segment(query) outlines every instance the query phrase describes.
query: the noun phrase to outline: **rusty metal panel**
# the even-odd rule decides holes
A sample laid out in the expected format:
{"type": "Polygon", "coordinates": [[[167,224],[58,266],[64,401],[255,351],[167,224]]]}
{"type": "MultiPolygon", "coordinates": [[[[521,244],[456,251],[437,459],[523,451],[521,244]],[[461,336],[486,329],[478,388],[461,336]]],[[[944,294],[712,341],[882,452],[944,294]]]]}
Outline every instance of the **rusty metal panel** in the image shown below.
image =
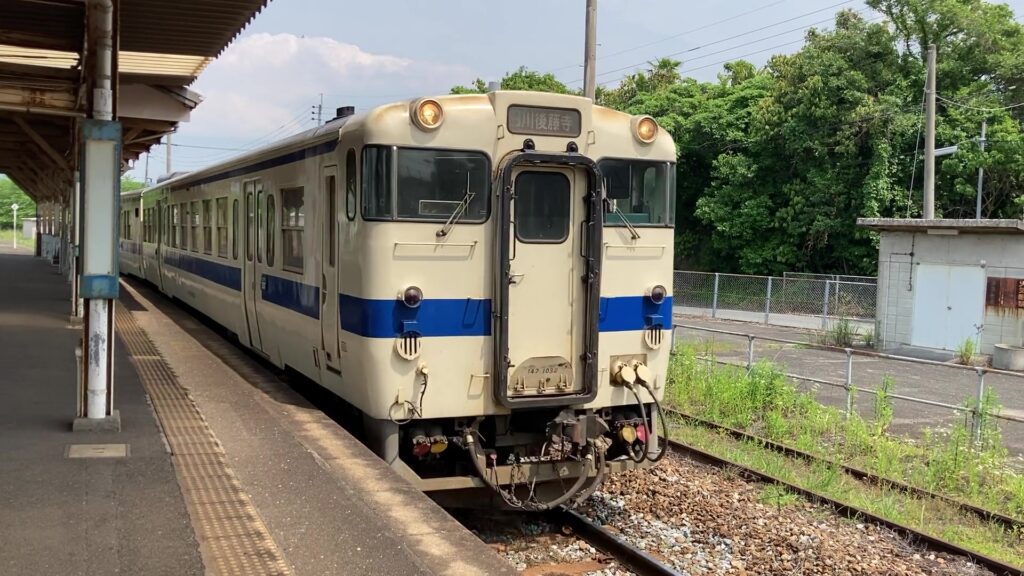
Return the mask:
{"type": "Polygon", "coordinates": [[[1024,309],[1024,279],[1010,278],[997,278],[991,277],[987,279],[986,296],[986,306],[989,308],[994,308],[1004,312],[1024,309]]]}

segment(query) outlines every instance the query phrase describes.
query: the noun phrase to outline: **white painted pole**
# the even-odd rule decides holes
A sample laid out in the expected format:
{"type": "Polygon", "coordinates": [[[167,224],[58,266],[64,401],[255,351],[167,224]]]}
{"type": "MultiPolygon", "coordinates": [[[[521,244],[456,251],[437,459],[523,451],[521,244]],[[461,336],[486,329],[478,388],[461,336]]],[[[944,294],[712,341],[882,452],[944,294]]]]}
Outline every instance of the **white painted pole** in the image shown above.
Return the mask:
{"type": "Polygon", "coordinates": [[[17,215],[18,205],[15,203],[11,206],[13,214],[13,247],[16,251],[17,247],[17,215]]]}
{"type": "Polygon", "coordinates": [[[87,353],[87,396],[86,417],[92,419],[101,419],[106,417],[108,368],[108,347],[109,343],[107,329],[109,325],[108,308],[110,301],[105,299],[89,299],[88,304],[88,311],[89,337],[87,353]]]}

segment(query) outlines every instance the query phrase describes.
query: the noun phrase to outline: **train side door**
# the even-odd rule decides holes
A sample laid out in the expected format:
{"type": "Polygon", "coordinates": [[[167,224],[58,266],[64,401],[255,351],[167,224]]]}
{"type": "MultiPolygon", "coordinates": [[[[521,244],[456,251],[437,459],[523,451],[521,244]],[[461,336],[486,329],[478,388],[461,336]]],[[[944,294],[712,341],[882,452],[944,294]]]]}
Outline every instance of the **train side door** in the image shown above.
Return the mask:
{"type": "Polygon", "coordinates": [[[256,180],[243,182],[244,207],[246,216],[245,225],[245,257],[243,263],[243,275],[242,290],[249,340],[251,347],[262,352],[262,343],[256,311],[256,301],[260,293],[260,280],[258,276],[257,263],[263,259],[257,257],[260,246],[257,227],[260,217],[258,205],[262,195],[262,188],[256,180]]]}
{"type": "Polygon", "coordinates": [[[339,200],[338,169],[336,165],[322,167],[320,180],[323,193],[319,196],[324,199],[323,222],[321,229],[321,292],[320,313],[322,337],[322,347],[326,369],[339,374],[339,320],[338,257],[339,200]]]}

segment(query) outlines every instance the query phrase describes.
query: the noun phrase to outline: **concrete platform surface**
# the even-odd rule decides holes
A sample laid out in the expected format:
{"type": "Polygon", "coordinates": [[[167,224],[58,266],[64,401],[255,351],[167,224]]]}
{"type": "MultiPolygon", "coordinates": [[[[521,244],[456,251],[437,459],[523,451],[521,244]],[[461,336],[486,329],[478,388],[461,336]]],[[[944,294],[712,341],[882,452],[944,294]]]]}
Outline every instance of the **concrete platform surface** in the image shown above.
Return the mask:
{"type": "MultiPolygon", "coordinates": [[[[220,518],[202,527],[196,521],[197,504],[182,486],[170,427],[166,443],[139,376],[122,340],[116,348],[115,405],[121,413],[122,432],[70,432],[76,402],[74,349],[81,332],[67,327],[70,290],[52,265],[28,255],[0,254],[0,574],[175,574],[246,573],[239,570],[212,570],[205,555],[218,546],[216,525],[237,526],[237,518],[220,518]],[[69,451],[75,455],[115,455],[107,458],[66,458],[69,451]]],[[[128,314],[157,349],[217,440],[218,456],[251,505],[255,523],[264,528],[276,558],[283,558],[279,574],[412,575],[513,574],[514,569],[425,496],[399,477],[340,427],[256,361],[144,284],[123,285],[119,314],[128,314]]]]}
{"type": "Polygon", "coordinates": [[[70,289],[55,267],[29,254],[0,253],[0,575],[103,575],[114,574],[185,575],[205,573],[173,467],[136,372],[118,346],[115,362],[117,401],[122,421],[122,432],[73,433],[71,429],[76,407],[74,350],[81,332],[66,327],[70,310],[70,289]],[[77,445],[126,445],[129,457],[66,458],[66,454],[77,445]]]}

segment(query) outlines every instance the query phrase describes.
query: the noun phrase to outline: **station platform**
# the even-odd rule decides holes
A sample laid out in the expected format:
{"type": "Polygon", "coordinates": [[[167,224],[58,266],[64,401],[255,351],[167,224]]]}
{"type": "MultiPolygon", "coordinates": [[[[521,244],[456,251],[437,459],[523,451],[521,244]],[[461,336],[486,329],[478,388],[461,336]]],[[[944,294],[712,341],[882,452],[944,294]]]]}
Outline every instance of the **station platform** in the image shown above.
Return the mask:
{"type": "Polygon", "coordinates": [[[176,574],[351,574],[356,575],[513,574],[513,568],[423,494],[398,476],[338,425],[262,365],[144,284],[124,284],[116,315],[118,338],[115,348],[115,407],[120,410],[121,432],[71,432],[76,396],[75,349],[82,331],[68,326],[70,287],[54,266],[23,252],[0,254],[0,574],[176,574]]]}

